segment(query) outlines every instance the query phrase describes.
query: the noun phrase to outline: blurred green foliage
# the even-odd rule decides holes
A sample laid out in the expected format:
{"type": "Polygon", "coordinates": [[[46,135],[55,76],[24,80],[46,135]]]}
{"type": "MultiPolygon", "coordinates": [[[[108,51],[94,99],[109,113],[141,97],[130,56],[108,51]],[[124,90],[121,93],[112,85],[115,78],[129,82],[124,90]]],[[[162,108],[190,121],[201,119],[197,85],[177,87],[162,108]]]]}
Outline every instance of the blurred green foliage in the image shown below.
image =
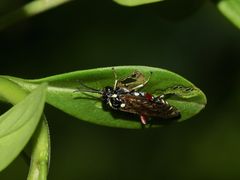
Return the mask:
{"type": "Polygon", "coordinates": [[[162,1],[164,0],[113,0],[116,2],[122,5],[129,6],[134,6],[146,4],[157,2],[162,1]]]}
{"type": "MultiPolygon", "coordinates": [[[[216,8],[213,4],[206,1],[194,6],[194,11],[188,6],[182,7],[164,2],[131,8],[120,6],[110,1],[75,1],[14,25],[0,32],[1,59],[0,63],[1,73],[24,78],[38,78],[70,71],[106,66],[127,65],[133,64],[154,66],[168,69],[184,76],[205,92],[208,99],[208,104],[205,110],[195,117],[188,121],[159,129],[153,129],[141,131],[109,128],[81,122],[47,105],[46,113],[48,117],[52,141],[51,169],[49,175],[49,180],[60,179],[87,179],[91,180],[112,179],[234,179],[240,179],[240,156],[239,129],[240,125],[238,112],[240,99],[239,95],[240,87],[239,83],[240,77],[239,66],[240,48],[240,31],[229,22],[216,8]]],[[[17,158],[9,167],[0,174],[0,179],[9,179],[14,180],[25,179],[29,168],[21,158],[17,158]]],[[[1,13],[8,10],[1,9],[1,13]]]]}
{"type": "Polygon", "coordinates": [[[217,0],[217,5],[220,11],[235,25],[239,28],[240,28],[240,0],[219,0],[218,2],[217,0]]]}

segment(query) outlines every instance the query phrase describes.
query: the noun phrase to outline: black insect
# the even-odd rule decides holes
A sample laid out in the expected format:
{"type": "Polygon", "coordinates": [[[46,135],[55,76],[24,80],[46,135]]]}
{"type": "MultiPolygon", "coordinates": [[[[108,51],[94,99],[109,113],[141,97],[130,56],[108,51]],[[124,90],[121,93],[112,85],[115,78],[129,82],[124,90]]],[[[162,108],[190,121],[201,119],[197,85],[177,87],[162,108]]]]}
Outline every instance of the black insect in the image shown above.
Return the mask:
{"type": "Polygon", "coordinates": [[[180,118],[180,113],[178,109],[168,103],[165,99],[165,95],[158,96],[154,96],[147,92],[142,92],[137,90],[143,87],[147,84],[151,76],[146,80],[143,74],[136,70],[131,75],[126,78],[122,79],[117,79],[117,74],[113,68],[113,72],[115,77],[115,82],[113,87],[107,86],[101,90],[94,89],[83,84],[80,84],[86,88],[84,89],[78,89],[78,91],[97,93],[102,95],[102,99],[105,104],[112,109],[119,111],[121,111],[139,115],[142,124],[145,125],[149,123],[150,118],[156,118],[164,120],[180,118]]]}

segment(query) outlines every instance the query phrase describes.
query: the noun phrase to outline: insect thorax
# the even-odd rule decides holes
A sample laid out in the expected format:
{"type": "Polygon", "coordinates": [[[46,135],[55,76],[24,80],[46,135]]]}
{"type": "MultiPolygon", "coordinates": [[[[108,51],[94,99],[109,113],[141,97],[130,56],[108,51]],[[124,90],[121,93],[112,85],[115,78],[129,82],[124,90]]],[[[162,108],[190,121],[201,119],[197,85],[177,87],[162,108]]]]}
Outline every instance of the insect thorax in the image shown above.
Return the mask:
{"type": "Polygon", "coordinates": [[[103,90],[102,96],[103,100],[103,102],[107,104],[109,106],[114,109],[119,109],[121,106],[122,102],[119,96],[122,94],[125,94],[130,92],[126,89],[124,88],[120,88],[112,89],[114,88],[110,86],[106,86],[103,90]]]}
{"type": "Polygon", "coordinates": [[[113,87],[109,86],[106,86],[103,90],[102,96],[103,100],[103,102],[107,104],[110,107],[117,110],[125,107],[125,105],[122,99],[122,96],[129,95],[138,97],[139,96],[145,97],[146,93],[144,92],[133,91],[129,91],[129,90],[125,88],[121,88],[117,87],[114,91],[113,87]]]}

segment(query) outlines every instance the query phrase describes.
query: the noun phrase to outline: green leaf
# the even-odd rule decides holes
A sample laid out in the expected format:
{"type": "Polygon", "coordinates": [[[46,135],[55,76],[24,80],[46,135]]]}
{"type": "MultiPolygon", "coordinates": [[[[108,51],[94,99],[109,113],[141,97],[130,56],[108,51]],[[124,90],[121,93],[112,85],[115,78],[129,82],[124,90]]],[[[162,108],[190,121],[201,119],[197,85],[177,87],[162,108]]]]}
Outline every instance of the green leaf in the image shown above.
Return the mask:
{"type": "Polygon", "coordinates": [[[157,2],[163,1],[165,0],[113,0],[119,4],[126,6],[136,6],[146,4],[157,2]]]}
{"type": "Polygon", "coordinates": [[[29,95],[23,100],[16,105],[12,107],[9,111],[0,116],[0,171],[9,165],[19,154],[23,149],[31,137],[38,123],[42,113],[44,105],[45,99],[46,84],[40,86],[29,95]]]}
{"type": "Polygon", "coordinates": [[[239,28],[240,28],[240,0],[219,0],[221,1],[217,1],[217,5],[220,11],[235,25],[239,28]]]}
{"type": "MultiPolygon", "coordinates": [[[[75,92],[80,85],[80,82],[93,88],[100,89],[106,86],[113,86],[114,80],[113,72],[111,67],[101,68],[79,71],[58,75],[36,80],[26,80],[10,77],[4,77],[10,79],[27,90],[31,90],[39,83],[47,82],[49,86],[47,92],[47,102],[57,108],[82,120],[101,125],[124,128],[141,128],[141,124],[139,122],[139,117],[132,116],[128,113],[124,113],[117,111],[104,109],[102,104],[100,95],[92,93],[87,93],[75,92]]],[[[120,66],[115,68],[118,78],[127,76],[135,70],[139,70],[141,72],[147,77],[153,72],[149,82],[140,90],[152,93],[156,95],[160,95],[164,93],[174,93],[175,95],[171,96],[167,99],[170,104],[180,109],[181,117],[178,122],[185,120],[195,115],[205,107],[206,103],[206,98],[203,92],[191,83],[182,77],[172,72],[163,69],[143,66],[120,66]]]]}

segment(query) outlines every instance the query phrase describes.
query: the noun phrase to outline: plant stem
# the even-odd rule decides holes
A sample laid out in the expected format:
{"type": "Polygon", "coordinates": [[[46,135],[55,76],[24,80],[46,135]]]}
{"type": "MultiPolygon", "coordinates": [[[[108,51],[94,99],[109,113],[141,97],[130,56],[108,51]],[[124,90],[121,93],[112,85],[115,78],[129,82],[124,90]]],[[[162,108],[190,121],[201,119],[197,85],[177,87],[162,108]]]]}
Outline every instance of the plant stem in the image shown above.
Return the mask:
{"type": "Polygon", "coordinates": [[[47,178],[49,164],[50,154],[50,142],[48,125],[46,120],[45,116],[42,116],[41,121],[38,128],[33,137],[32,140],[34,144],[33,143],[33,148],[31,158],[31,163],[27,180],[46,180],[47,178]]]}

